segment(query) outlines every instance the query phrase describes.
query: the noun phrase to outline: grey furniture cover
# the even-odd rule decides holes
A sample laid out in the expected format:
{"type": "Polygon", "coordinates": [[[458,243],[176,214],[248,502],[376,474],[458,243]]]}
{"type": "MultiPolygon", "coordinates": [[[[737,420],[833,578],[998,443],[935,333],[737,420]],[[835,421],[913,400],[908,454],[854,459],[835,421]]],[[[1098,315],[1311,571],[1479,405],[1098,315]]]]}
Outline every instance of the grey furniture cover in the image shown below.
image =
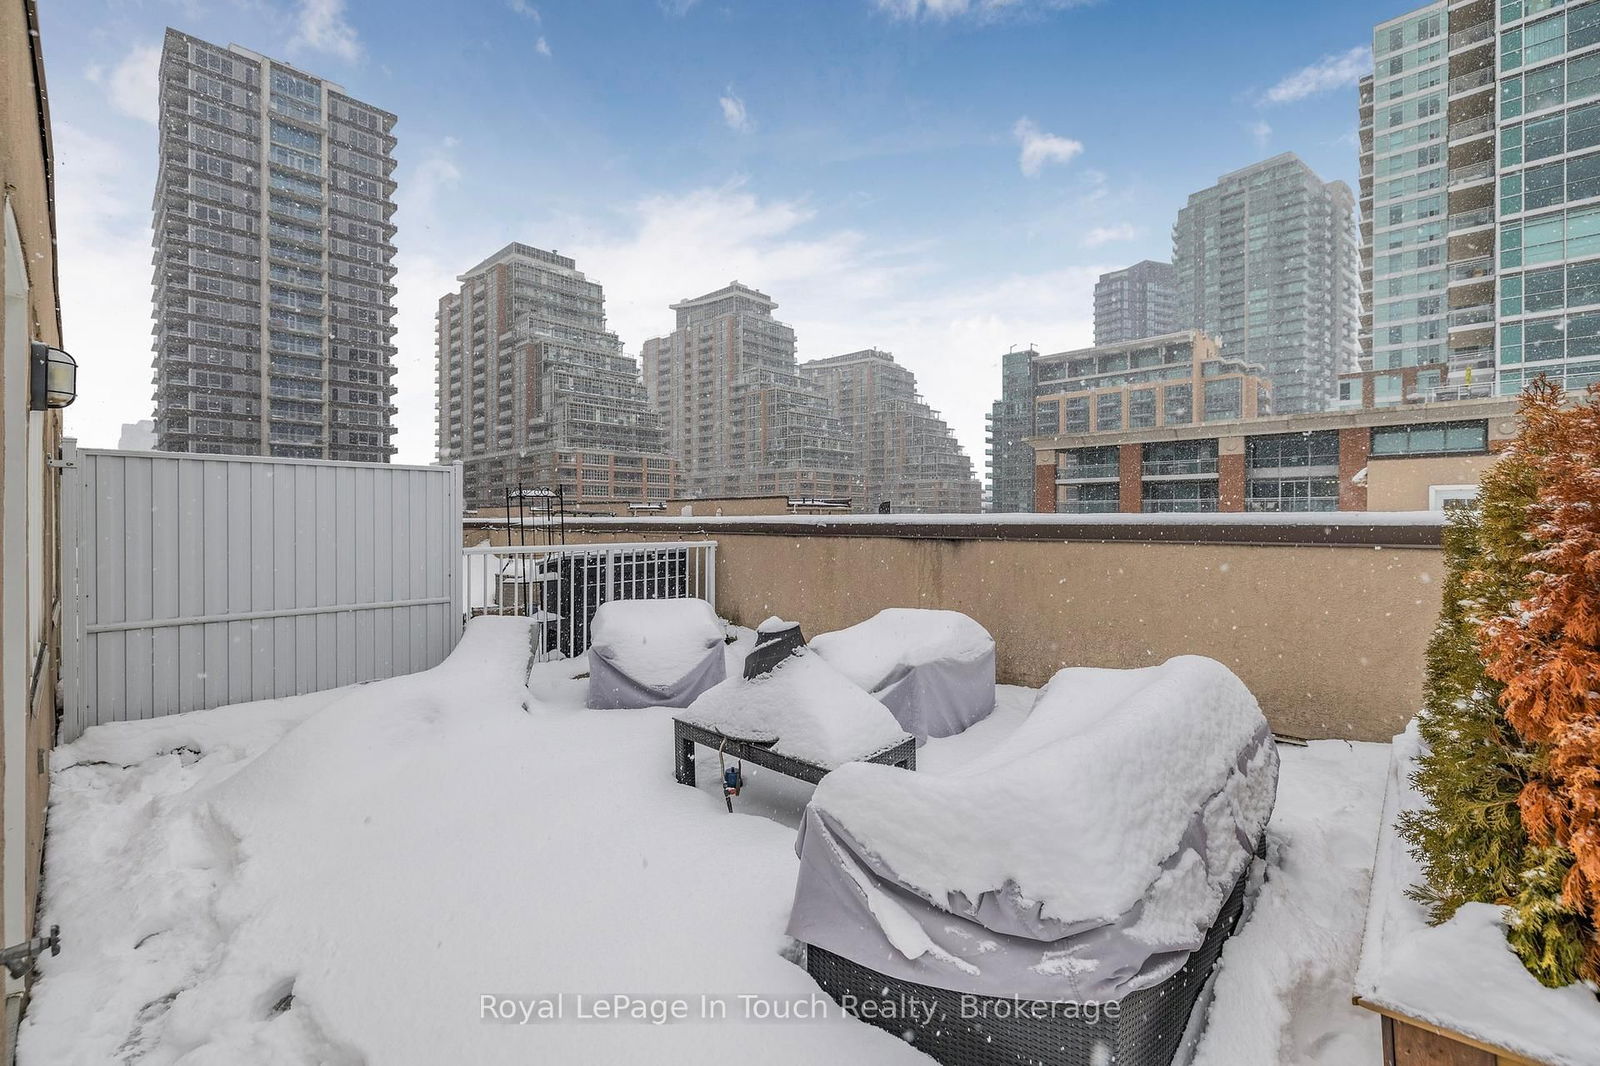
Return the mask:
{"type": "Polygon", "coordinates": [[[1221,664],[1194,656],[1139,671],[1065,669],[1042,691],[1028,720],[990,753],[948,774],[900,774],[868,764],[845,765],[823,779],[805,813],[797,845],[801,865],[787,932],[802,943],[819,946],[880,973],[956,992],[1039,1000],[1112,1002],[1170,978],[1203,941],[1263,833],[1276,794],[1277,754],[1268,727],[1248,689],[1221,664]]]}
{"type": "Polygon", "coordinates": [[[856,625],[814,638],[810,646],[823,658],[883,703],[906,731],[921,741],[958,734],[992,713],[995,703],[995,645],[990,633],[970,617],[955,611],[891,607],[856,625]]]}
{"type": "Polygon", "coordinates": [[[613,600],[600,605],[591,624],[588,707],[597,708],[688,707],[699,695],[725,679],[724,627],[708,602],[698,599],[613,600]]]}

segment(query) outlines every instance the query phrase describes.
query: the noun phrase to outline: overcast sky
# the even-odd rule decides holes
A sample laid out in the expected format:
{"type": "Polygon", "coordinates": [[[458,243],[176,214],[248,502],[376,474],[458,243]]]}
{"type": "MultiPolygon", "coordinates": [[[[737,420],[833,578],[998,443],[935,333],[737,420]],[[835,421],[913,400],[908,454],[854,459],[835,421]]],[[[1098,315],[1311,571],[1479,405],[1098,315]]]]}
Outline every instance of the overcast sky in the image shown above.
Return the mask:
{"type": "Polygon", "coordinates": [[[802,360],[877,345],[917,372],[926,399],[947,416],[982,476],[984,415],[998,391],[999,355],[1015,344],[1059,350],[1092,343],[1092,284],[1098,272],[1170,254],[1170,227],[1186,196],[1228,171],[1281,151],[1295,150],[1325,178],[1356,182],[1356,79],[1369,68],[1370,26],[1407,8],[1364,0],[475,0],[45,0],[40,6],[55,141],[65,342],[81,363],[81,399],[68,413],[68,430],[89,446],[115,446],[122,423],[151,416],[151,205],[155,167],[156,69],[165,26],[291,61],[398,115],[399,461],[433,461],[434,307],[460,272],[512,240],[560,250],[605,288],[610,323],[631,353],[672,326],[668,303],[738,280],[768,292],[796,331],[802,360]]]}

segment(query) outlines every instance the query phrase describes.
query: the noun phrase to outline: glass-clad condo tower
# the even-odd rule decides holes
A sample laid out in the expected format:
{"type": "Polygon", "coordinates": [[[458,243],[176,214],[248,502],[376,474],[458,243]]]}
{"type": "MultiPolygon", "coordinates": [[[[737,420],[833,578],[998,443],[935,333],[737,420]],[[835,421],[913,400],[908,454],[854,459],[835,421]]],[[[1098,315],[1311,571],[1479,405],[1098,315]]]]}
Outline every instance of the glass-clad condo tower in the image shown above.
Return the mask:
{"type": "Polygon", "coordinates": [[[1500,0],[1496,30],[1498,70],[1498,256],[1497,359],[1499,392],[1510,395],[1541,373],[1575,391],[1600,378],[1600,0],[1563,5],[1546,0],[1500,0]]]}
{"type": "Polygon", "coordinates": [[[1374,74],[1361,85],[1363,289],[1363,366],[1377,404],[1516,393],[1539,373],[1574,389],[1600,377],[1600,0],[1469,0],[1433,3],[1376,26],[1373,40],[1374,74]]]}

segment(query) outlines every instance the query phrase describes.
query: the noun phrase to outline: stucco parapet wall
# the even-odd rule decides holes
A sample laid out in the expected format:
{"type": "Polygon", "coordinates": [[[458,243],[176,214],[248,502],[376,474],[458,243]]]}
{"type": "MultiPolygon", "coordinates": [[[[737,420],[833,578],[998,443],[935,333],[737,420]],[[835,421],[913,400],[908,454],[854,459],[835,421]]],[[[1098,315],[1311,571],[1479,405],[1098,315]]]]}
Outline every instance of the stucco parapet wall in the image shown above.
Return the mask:
{"type": "MultiPolygon", "coordinates": [[[[1254,514],[1223,516],[1216,514],[1136,515],[1108,514],[1065,517],[1051,513],[977,516],[943,515],[737,516],[682,518],[569,518],[563,525],[567,536],[632,534],[686,539],[722,535],[759,535],[920,540],[1196,544],[1301,547],[1309,546],[1438,549],[1445,516],[1438,512],[1347,512],[1312,514],[1254,514]]],[[[517,519],[467,517],[462,523],[470,531],[517,528],[517,519]]],[[[524,519],[519,525],[544,532],[545,519],[524,519]]]]}
{"type": "Polygon", "coordinates": [[[1452,421],[1489,420],[1489,439],[1501,439],[1515,432],[1514,424],[1501,427],[1496,422],[1514,423],[1518,401],[1517,397],[1404,405],[1400,406],[1278,416],[1131,431],[1051,435],[1026,438],[1037,454],[1072,448],[1304,432],[1452,421]]]}

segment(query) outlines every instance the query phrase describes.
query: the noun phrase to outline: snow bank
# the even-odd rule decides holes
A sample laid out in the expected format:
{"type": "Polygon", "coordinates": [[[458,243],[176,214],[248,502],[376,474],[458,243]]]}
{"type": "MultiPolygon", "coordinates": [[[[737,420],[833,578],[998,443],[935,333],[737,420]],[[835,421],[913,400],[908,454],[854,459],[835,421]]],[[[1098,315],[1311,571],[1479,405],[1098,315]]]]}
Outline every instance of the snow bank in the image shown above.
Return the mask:
{"type": "MultiPolygon", "coordinates": [[[[760,1042],[765,1063],[925,1062],[896,1038],[830,1012],[811,1024],[753,1029],[739,1021],[735,992],[808,1003],[816,986],[781,954],[788,889],[794,881],[793,828],[765,818],[723,815],[718,797],[677,786],[662,767],[672,739],[666,715],[596,715],[583,710],[581,689],[558,687],[534,700],[522,685],[529,628],[525,619],[477,618],[452,656],[436,670],[349,689],[273,739],[239,713],[203,712],[186,724],[190,737],[207,733],[206,719],[226,717],[251,740],[146,757],[169,742],[140,737],[140,729],[84,735],[104,763],[77,762],[56,772],[50,814],[51,850],[41,920],[61,923],[69,944],[59,957],[44,959],[20,1045],[21,1066],[320,1063],[326,1066],[639,1062],[685,1064],[734,1057],[760,1042]],[[614,992],[671,997],[703,992],[728,1002],[728,1021],[663,1025],[572,1021],[575,995],[614,992]],[[481,996],[525,997],[565,993],[567,1022],[524,1025],[483,1020],[481,996]]],[[[134,725],[173,733],[168,720],[134,725]]]]}
{"type": "Polygon", "coordinates": [[[935,901],[958,896],[974,901],[993,891],[1012,891],[1038,904],[1042,917],[1056,922],[1113,921],[1156,888],[1149,905],[1179,909],[1208,925],[1248,852],[1230,831],[1214,835],[1220,851],[1201,897],[1184,898],[1179,882],[1159,882],[1198,813],[1253,841],[1271,814],[1277,758],[1256,700],[1234,674],[1215,660],[1184,655],[1157,667],[1135,670],[1065,669],[1051,679],[1025,723],[983,756],[941,778],[863,764],[845,765],[822,781],[812,802],[917,892],[935,901]],[[1251,753],[1252,762],[1241,766],[1241,753],[1251,753]]]}
{"type": "Polygon", "coordinates": [[[803,649],[767,673],[750,680],[734,676],[704,693],[679,717],[693,724],[738,738],[773,742],[773,751],[827,768],[872,755],[909,738],[886,708],[809,649],[803,649]]]}
{"type": "Polygon", "coordinates": [[[995,707],[995,644],[989,633],[973,619],[952,610],[889,608],[854,626],[816,637],[810,644],[816,653],[883,703],[907,732],[922,740],[958,734],[988,716],[995,707]]]}
{"type": "MultiPolygon", "coordinates": [[[[754,767],[733,816],[713,790],[683,789],[664,768],[673,738],[668,715],[595,714],[585,710],[584,657],[535,665],[529,690],[519,686],[528,637],[524,620],[484,618],[470,623],[465,644],[438,670],[328,694],[94,728],[58,755],[49,814],[50,845],[41,921],[62,923],[67,949],[43,960],[20,1044],[20,1066],[308,1063],[408,1066],[634,1062],[681,1066],[759,1055],[765,1065],[929,1062],[894,1036],[830,1013],[812,1022],[745,1024],[732,1000],[727,1021],[668,1025],[575,1023],[520,1025],[481,1020],[479,996],[612,991],[723,996],[744,992],[808,1002],[818,987],[781,953],[797,869],[793,834],[812,788],[754,767]],[[227,786],[282,738],[309,764],[305,777],[285,767],[227,786]]],[[[1323,914],[1373,839],[1344,836],[1342,805],[1367,787],[1366,763],[1343,744],[1313,745],[1316,773],[1301,772],[1290,749],[1272,835],[1280,862],[1263,892],[1305,919],[1296,944],[1240,932],[1228,949],[1226,973],[1256,975],[1249,983],[1220,982],[1211,1020],[1288,1016],[1283,1048],[1313,1048],[1329,1041],[1324,1011],[1348,1010],[1349,983],[1324,974],[1314,953],[1346,949],[1322,933],[1323,914]],[[1337,856],[1328,885],[1317,881],[1316,863],[1337,856]]],[[[1002,685],[997,712],[962,735],[932,741],[918,754],[919,777],[958,773],[1026,723],[1036,692],[1002,685]]],[[[1212,1066],[1340,1066],[1377,1061],[1376,1055],[1317,1058],[1273,1054],[1259,1041],[1212,1066]]],[[[738,627],[726,654],[736,670],[755,635],[738,627]]],[[[715,776],[716,752],[700,749],[702,778],[715,776]]]]}
{"type": "Polygon", "coordinates": [[[1402,812],[1421,809],[1426,801],[1409,783],[1414,764],[1424,747],[1414,721],[1395,742],[1356,992],[1367,1003],[1456,1032],[1511,1053],[1552,1066],[1593,1066],[1600,1061],[1600,1005],[1591,989],[1577,984],[1560,989],[1545,988],[1521,965],[1505,941],[1503,907],[1469,903],[1442,925],[1430,926],[1423,908],[1404,893],[1423,876],[1421,868],[1394,827],[1402,812]]]}
{"type": "Polygon", "coordinates": [[[1278,797],[1269,826],[1267,872],[1235,935],[1225,944],[1215,982],[1215,998],[1192,1066],[1375,1066],[1383,1060],[1378,1016],[1350,1003],[1389,757],[1389,745],[1329,740],[1279,748],[1281,767],[1278,797]]]}

